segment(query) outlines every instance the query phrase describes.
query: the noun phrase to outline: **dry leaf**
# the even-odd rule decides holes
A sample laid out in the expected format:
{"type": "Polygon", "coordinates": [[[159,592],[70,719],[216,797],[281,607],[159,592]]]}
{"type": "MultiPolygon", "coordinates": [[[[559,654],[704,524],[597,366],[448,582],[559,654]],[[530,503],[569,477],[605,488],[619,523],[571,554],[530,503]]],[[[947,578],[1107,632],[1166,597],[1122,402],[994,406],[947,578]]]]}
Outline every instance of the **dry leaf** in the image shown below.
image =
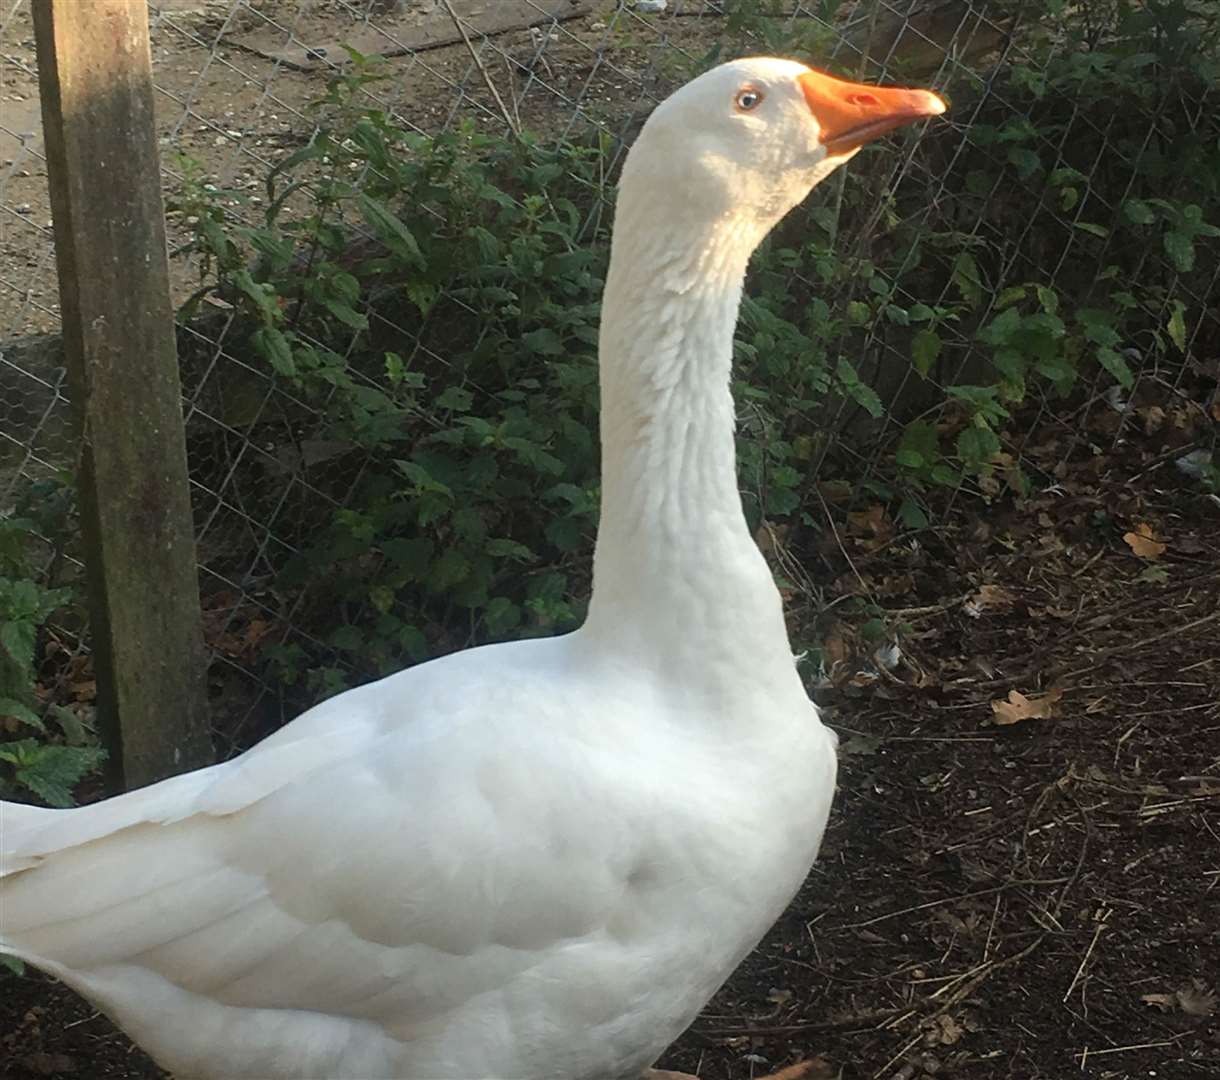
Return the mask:
{"type": "Polygon", "coordinates": [[[1217,996],[1215,992],[1209,989],[1205,983],[1198,979],[1192,979],[1188,985],[1175,992],[1175,996],[1179,1005],[1183,1012],[1189,1015],[1199,1017],[1210,1017],[1215,1012],[1217,1004],[1217,996]]]}
{"type": "Polygon", "coordinates": [[[930,1046],[947,1046],[956,1044],[965,1034],[965,1030],[957,1020],[948,1014],[940,1014],[925,1028],[924,1037],[924,1044],[930,1046]]]}
{"type": "Polygon", "coordinates": [[[1142,995],[1141,1000],[1146,1004],[1167,1012],[1176,1008],[1188,1015],[1199,1017],[1209,1017],[1214,1014],[1217,1004],[1217,995],[1200,979],[1193,979],[1183,987],[1171,993],[1153,993],[1142,995]]]}
{"type": "Polygon", "coordinates": [[[1063,690],[1053,689],[1044,693],[1027,697],[1015,689],[1010,691],[1006,700],[992,700],[991,705],[994,714],[993,721],[996,725],[1009,725],[1031,719],[1043,719],[1052,717],[1054,706],[1063,696],[1063,690]]]}
{"type": "Polygon", "coordinates": [[[877,535],[890,530],[886,520],[884,507],[879,504],[872,504],[866,510],[851,512],[847,515],[853,530],[862,533],[872,532],[877,535]]]}
{"type": "Polygon", "coordinates": [[[1164,425],[1166,417],[1165,410],[1159,406],[1154,405],[1135,410],[1137,414],[1143,420],[1145,434],[1152,435],[1164,425]]]}
{"type": "Polygon", "coordinates": [[[967,615],[973,618],[980,618],[985,611],[1006,611],[1011,609],[1015,603],[1016,599],[1015,595],[1005,587],[1001,585],[988,583],[981,586],[975,595],[965,602],[963,609],[967,615]]]}
{"type": "Polygon", "coordinates": [[[1124,534],[1123,538],[1136,556],[1150,560],[1157,560],[1167,548],[1167,544],[1157,540],[1150,525],[1145,522],[1139,522],[1135,530],[1124,534]]]}

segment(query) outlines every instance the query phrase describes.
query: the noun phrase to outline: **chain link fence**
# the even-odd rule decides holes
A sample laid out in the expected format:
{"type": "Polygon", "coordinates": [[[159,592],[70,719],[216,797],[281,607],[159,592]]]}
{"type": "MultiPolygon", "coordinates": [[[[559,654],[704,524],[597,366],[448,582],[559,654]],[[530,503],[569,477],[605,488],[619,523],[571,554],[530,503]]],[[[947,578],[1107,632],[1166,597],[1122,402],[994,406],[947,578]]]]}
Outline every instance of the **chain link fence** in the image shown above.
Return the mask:
{"type": "MultiPolygon", "coordinates": [[[[1214,381],[1220,319],[1210,183],[1194,173],[1213,162],[1217,92],[1198,71],[1173,71],[1166,57],[1216,54],[1188,5],[1176,24],[1152,21],[1144,60],[1105,47],[1122,33],[1114,5],[1084,5],[1067,14],[1047,2],[605,2],[601,0],[149,0],[154,72],[173,262],[175,302],[193,302],[178,331],[206,634],[224,739],[240,745],[296,712],[301,702],[267,674],[267,655],[342,656],[335,629],[358,618],[350,609],[320,618],[316,593],[283,571],[349,504],[371,466],[370,454],[328,433],[326,396],[305,393],[252,348],[238,297],[202,287],[201,216],[219,211],[230,228],[258,230],[273,196],[266,180],[317,139],[329,84],[352,70],[352,48],[385,75],[354,86],[355,101],[419,135],[464,131],[500,136],[526,131],[597,146],[606,176],[654,103],[716,57],[786,51],[858,77],[934,86],[955,102],[946,123],[889,147],[826,185],[776,241],[799,248],[803,234],[831,241],[845,273],[812,259],[779,260],[767,269],[769,295],[821,299],[851,351],[848,366],[830,364],[828,383],[840,390],[813,414],[824,436],[776,429],[769,405],[744,402],[743,430],[793,447],[794,491],[817,499],[833,518],[846,510],[826,493],[844,479],[860,491],[884,489],[898,446],[909,470],[938,491],[922,416],[950,402],[961,415],[932,434],[958,440],[979,415],[1001,431],[1002,445],[983,447],[1001,477],[1023,468],[1042,484],[1054,483],[1058,467],[1100,438],[1122,439],[1126,421],[1180,425],[1166,452],[1173,457],[1214,446],[1214,381]],[[1119,72],[1161,88],[1110,107],[1088,87],[1119,72]],[[1063,349],[1099,353],[1065,398],[1055,398],[1063,349]]],[[[29,0],[4,0],[0,28],[0,514],[45,498],[71,474],[75,457],[57,336],[58,307],[29,0]]],[[[347,351],[369,334],[417,364],[445,367],[444,339],[382,306],[354,312],[347,351]]],[[[946,501],[925,501],[912,518],[944,511],[963,494],[994,496],[999,480],[981,475],[947,484],[946,501]]],[[[745,461],[743,482],[765,506],[777,471],[767,457],[745,461]]],[[[287,200],[284,220],[306,220],[323,171],[311,172],[287,200]]],[[[604,230],[605,200],[595,191],[582,209],[582,236],[604,230]]],[[[767,351],[766,320],[746,319],[746,344],[767,351]]],[[[775,545],[784,573],[800,581],[801,560],[775,545]]],[[[49,541],[45,560],[70,564],[79,553],[49,541]]],[[[375,390],[380,373],[355,367],[349,377],[375,390]]],[[[454,309],[481,315],[453,288],[454,309]]],[[[359,188],[369,174],[354,166],[346,179],[359,188]]]]}

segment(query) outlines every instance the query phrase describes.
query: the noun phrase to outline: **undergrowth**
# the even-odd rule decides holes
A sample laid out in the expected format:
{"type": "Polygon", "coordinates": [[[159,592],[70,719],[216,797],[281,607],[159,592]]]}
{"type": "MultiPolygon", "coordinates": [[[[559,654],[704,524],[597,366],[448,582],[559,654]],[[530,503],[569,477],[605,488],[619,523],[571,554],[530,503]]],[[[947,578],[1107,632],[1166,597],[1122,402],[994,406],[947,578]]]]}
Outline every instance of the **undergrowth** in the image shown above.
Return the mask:
{"type": "Polygon", "coordinates": [[[11,515],[0,517],[0,798],[34,796],[51,806],[71,806],[75,785],[101,763],[105,756],[88,724],[69,705],[56,701],[39,678],[39,660],[45,660],[51,616],[73,607],[79,602],[74,586],[56,584],[61,561],[54,556],[39,565],[34,553],[45,554],[44,536],[65,534],[71,506],[71,488],[55,480],[30,485],[11,515]]]}
{"type": "MultiPolygon", "coordinates": [[[[344,504],[320,525],[286,538],[300,550],[282,568],[275,587],[325,649],[284,642],[268,650],[281,681],[309,678],[310,696],[472,642],[568,629],[581,619],[598,498],[595,345],[618,146],[594,129],[574,141],[486,135],[466,125],[432,137],[409,130],[365,94],[385,73],[357,54],[318,107],[316,135],[267,174],[261,223],[243,226],[228,206],[239,197],[191,179],[176,204],[196,227],[191,250],[205,268],[204,284],[184,319],[210,299],[229,307],[247,358],[293,389],[297,439],[324,441],[328,465],[310,475],[344,504]]],[[[906,143],[876,150],[782,225],[755,258],[736,341],[741,469],[746,512],[802,558],[820,524],[819,495],[836,490],[882,503],[907,529],[927,526],[945,492],[992,500],[1048,481],[1026,473],[1015,416],[1032,406],[1054,410],[1108,385],[1130,390],[1145,372],[1183,363],[1200,329],[1216,246],[1220,175],[1217,113],[1204,105],[1217,69],[1216,31],[1185,3],[1069,8],[1053,3],[1021,42],[1041,63],[1001,67],[988,85],[951,85],[953,127],[935,125],[906,143]]],[[[757,4],[736,4],[730,24],[742,51],[793,48],[757,4]]]]}

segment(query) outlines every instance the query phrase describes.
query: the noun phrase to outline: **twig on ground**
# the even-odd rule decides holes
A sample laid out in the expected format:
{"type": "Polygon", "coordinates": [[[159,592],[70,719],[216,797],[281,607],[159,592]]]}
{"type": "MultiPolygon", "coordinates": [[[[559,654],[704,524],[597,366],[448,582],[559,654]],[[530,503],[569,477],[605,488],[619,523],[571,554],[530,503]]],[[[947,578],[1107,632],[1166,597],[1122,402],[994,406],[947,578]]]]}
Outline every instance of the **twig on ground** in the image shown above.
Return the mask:
{"type": "Polygon", "coordinates": [[[1099,651],[1086,666],[1064,671],[1064,665],[1046,671],[1046,676],[1052,679],[1064,679],[1073,677],[1093,670],[1106,660],[1134,649],[1141,649],[1170,637],[1185,633],[1220,619],[1220,608],[1205,616],[1171,628],[1149,638],[1130,641],[1099,651]]]}
{"type": "Polygon", "coordinates": [[[496,102],[509,129],[515,136],[520,134],[519,127],[506,106],[497,88],[481,58],[470,39],[463,24],[460,20],[452,5],[451,0],[442,0],[443,5],[451,18],[474,62],[478,68],[488,89],[496,102]]]}
{"type": "Polygon", "coordinates": [[[1112,913],[1112,909],[1106,909],[1101,913],[1091,941],[1083,956],[1072,980],[1062,999],[1065,1004],[1077,986],[1094,951],[1108,919],[1112,913]]]}

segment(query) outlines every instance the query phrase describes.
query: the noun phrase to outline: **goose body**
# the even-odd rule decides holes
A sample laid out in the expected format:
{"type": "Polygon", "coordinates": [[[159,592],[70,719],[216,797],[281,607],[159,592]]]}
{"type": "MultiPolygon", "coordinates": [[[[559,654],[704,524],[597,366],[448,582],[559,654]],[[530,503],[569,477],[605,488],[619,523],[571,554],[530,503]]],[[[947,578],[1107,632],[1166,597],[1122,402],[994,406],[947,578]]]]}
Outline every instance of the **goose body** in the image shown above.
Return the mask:
{"type": "MultiPolygon", "coordinates": [[[[327,700],[236,759],[79,809],[53,811],[0,803],[0,950],[49,971],[95,1002],[180,1080],[457,1080],[633,1080],[652,1064],[774,921],[806,876],[821,841],[835,785],[835,738],[820,722],[795,670],[776,589],[745,524],[736,487],[729,371],[732,335],[747,258],[770,226],[853,149],[844,85],[789,61],[758,59],[722,65],[680,90],[651,117],[625,166],[601,334],[603,505],[588,622],[566,637],[484,646],[430,662],[327,700]]],[[[940,110],[928,96],[885,99],[867,134],[940,110]]]]}

